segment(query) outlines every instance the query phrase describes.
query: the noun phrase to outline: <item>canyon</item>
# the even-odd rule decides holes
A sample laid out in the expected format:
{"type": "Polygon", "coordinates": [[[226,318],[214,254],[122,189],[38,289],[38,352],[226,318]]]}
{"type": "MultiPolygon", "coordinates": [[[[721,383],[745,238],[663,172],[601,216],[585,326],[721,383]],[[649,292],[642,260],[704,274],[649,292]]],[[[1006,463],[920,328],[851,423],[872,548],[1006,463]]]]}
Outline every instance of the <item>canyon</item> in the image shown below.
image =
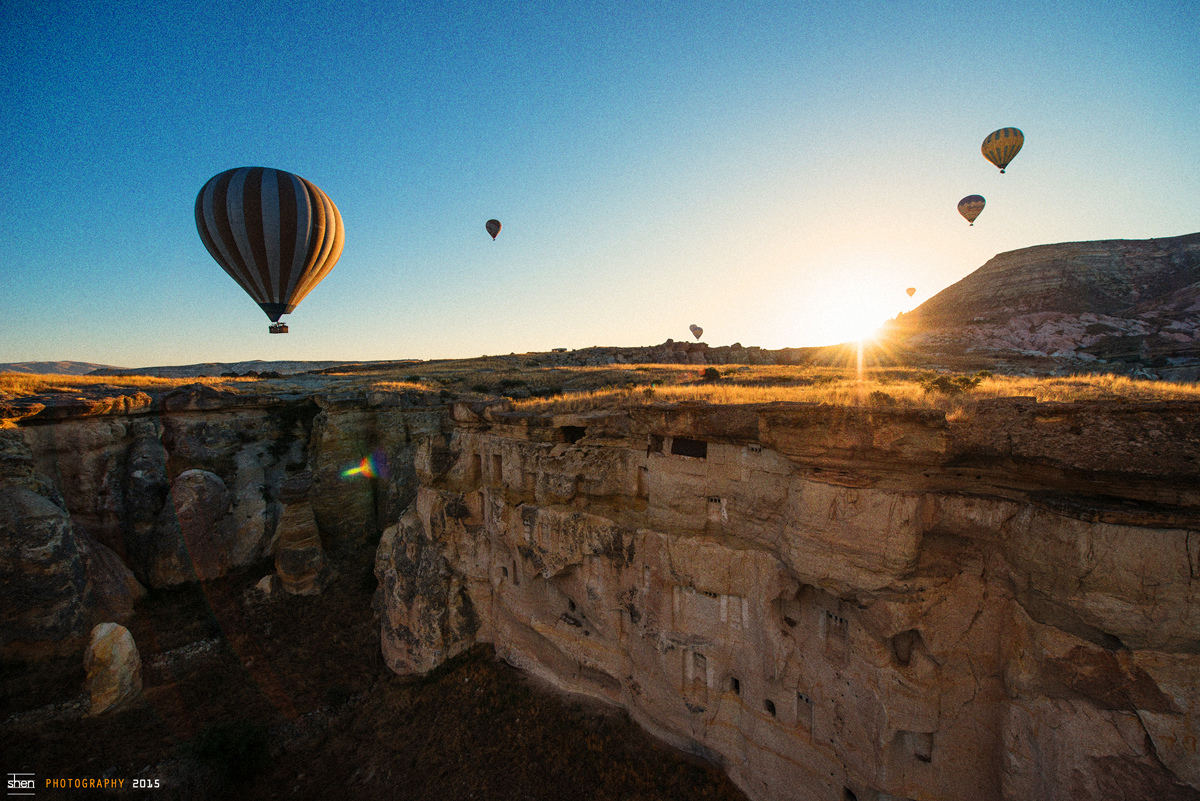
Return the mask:
{"type": "Polygon", "coordinates": [[[232,392],[195,386],[24,410],[0,434],[0,655],[31,661],[79,653],[95,623],[127,620],[143,592],[212,581],[251,564],[272,565],[262,584],[282,604],[320,598],[331,580],[332,550],[376,539],[374,597],[382,657],[396,675],[426,675],[481,644],[545,684],[623,709],[653,735],[719,766],[751,799],[1200,799],[1197,708],[1200,674],[1200,406],[1194,402],[1067,404],[1010,398],[982,401],[968,414],[875,406],[632,402],[616,408],[555,414],[520,411],[501,401],[450,401],[431,391],[232,392]]]}

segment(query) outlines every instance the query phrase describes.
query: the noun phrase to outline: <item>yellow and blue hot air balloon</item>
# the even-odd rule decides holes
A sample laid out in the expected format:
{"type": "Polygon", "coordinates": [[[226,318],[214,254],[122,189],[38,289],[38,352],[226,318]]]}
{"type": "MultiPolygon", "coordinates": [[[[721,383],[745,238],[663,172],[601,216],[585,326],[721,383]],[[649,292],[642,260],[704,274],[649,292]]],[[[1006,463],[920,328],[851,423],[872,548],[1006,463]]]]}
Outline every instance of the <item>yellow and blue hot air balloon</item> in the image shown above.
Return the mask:
{"type": "Polygon", "coordinates": [[[224,171],[207,181],[195,201],[195,221],[201,239],[213,259],[256,301],[271,320],[270,333],[287,333],[287,326],[279,321],[281,315],[291,313],[306,295],[329,273],[343,252],[344,226],[338,209],[324,192],[303,178],[281,170],[259,167],[242,167],[224,171]]]}
{"type": "Polygon", "coordinates": [[[974,221],[979,215],[983,209],[986,203],[985,198],[979,195],[970,195],[961,199],[958,204],[958,212],[973,226],[974,221]]]}
{"type": "Polygon", "coordinates": [[[997,130],[988,135],[983,142],[981,151],[984,156],[1004,173],[1005,169],[1022,148],[1024,138],[1022,130],[1012,127],[997,130]]]}

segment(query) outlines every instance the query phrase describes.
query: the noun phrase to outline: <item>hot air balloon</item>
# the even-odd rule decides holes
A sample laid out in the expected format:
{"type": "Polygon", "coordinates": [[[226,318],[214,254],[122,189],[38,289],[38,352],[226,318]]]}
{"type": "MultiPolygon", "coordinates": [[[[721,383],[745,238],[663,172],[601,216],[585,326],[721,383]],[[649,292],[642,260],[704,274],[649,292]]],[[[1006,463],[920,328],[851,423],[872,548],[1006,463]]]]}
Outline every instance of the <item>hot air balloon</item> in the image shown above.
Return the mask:
{"type": "Polygon", "coordinates": [[[1010,127],[997,130],[988,135],[983,142],[981,149],[983,156],[998,167],[1003,175],[1007,166],[1019,152],[1024,142],[1024,137],[1022,131],[1016,128],[1010,127]]]}
{"type": "Polygon", "coordinates": [[[986,201],[981,195],[970,195],[961,199],[958,204],[958,211],[973,227],[973,221],[979,216],[985,205],[986,201]]]}
{"type": "Polygon", "coordinates": [[[916,289],[915,287],[910,287],[905,290],[907,294],[910,298],[914,296],[916,289]]]}
{"type": "Polygon", "coordinates": [[[502,227],[500,222],[495,219],[491,219],[486,222],[485,226],[486,230],[491,236],[495,240],[502,227]]]}
{"type": "Polygon", "coordinates": [[[341,214],[327,195],[309,181],[284,171],[260,167],[242,167],[225,171],[211,178],[200,191],[195,202],[195,221],[201,240],[216,262],[257,302],[272,322],[270,333],[288,333],[287,325],[278,321],[281,315],[291,313],[306,295],[329,273],[343,252],[344,230],[341,214]]]}
{"type": "Polygon", "coordinates": [[[700,339],[703,333],[703,329],[697,325],[693,324],[689,326],[689,329],[698,341],[700,339]]]}

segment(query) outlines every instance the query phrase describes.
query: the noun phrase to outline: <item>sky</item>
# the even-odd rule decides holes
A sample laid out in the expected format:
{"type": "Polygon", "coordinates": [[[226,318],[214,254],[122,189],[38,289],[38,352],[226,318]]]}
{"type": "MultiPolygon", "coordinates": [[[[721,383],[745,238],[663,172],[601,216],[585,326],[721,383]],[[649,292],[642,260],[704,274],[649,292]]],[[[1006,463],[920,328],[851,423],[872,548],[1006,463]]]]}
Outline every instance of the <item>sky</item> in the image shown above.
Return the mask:
{"type": "Polygon", "coordinates": [[[341,2],[0,0],[0,198],[6,246],[0,265],[0,362],[70,360],[132,367],[259,359],[362,360],[454,358],[607,345],[634,346],[688,339],[694,322],[709,345],[808,346],[851,340],[971,273],[997,253],[1054,242],[1175,236],[1200,230],[1200,3],[1178,2],[714,2],[341,2]],[[325,191],[343,215],[347,243],[335,268],[285,320],[292,333],[269,336],[267,317],[209,256],[194,227],[194,198],[210,176],[239,166],[267,166],[299,174],[325,191]],[[979,152],[985,135],[1007,125],[1024,130],[1025,146],[1003,176],[979,152]],[[956,212],[960,197],[983,194],[988,204],[972,228],[956,212]],[[483,229],[489,217],[504,223],[495,242],[483,229]]]}

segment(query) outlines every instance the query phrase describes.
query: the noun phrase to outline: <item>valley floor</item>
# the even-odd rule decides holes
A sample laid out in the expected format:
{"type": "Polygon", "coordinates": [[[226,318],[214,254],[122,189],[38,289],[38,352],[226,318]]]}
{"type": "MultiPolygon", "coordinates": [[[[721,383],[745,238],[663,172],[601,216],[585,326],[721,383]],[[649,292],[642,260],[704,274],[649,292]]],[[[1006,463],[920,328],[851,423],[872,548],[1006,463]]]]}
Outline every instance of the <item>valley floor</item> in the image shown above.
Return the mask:
{"type": "Polygon", "coordinates": [[[84,717],[83,670],[76,658],[32,667],[17,663],[0,664],[0,756],[4,770],[35,773],[38,799],[137,798],[201,801],[224,798],[253,799],[743,799],[717,768],[656,742],[621,713],[541,688],[485,648],[476,648],[419,680],[399,678],[380,659],[378,622],[372,616],[374,547],[362,545],[334,556],[339,576],[321,596],[256,600],[251,588],[271,567],[265,564],[201,585],[153,593],[140,603],[135,618],[127,624],[142,652],[144,694],[134,706],[96,718],[84,717]],[[45,789],[46,779],[124,779],[124,790],[45,789]],[[160,783],[157,790],[131,790],[134,779],[160,783]]]}

